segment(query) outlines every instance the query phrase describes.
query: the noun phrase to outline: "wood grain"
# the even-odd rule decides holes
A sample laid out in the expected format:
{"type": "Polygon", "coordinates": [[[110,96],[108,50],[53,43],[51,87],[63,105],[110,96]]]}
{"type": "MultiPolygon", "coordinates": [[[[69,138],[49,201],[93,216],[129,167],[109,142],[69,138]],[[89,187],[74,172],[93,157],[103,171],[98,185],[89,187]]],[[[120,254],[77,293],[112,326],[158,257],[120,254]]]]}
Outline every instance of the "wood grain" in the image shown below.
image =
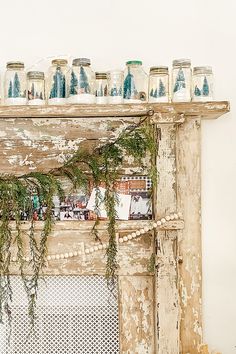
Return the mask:
{"type": "Polygon", "coordinates": [[[201,182],[201,125],[200,118],[193,119],[189,119],[182,125],[178,126],[177,133],[177,198],[178,208],[183,214],[185,222],[185,227],[182,231],[182,236],[179,242],[179,250],[180,254],[183,258],[183,262],[180,267],[179,272],[180,299],[181,301],[181,336],[182,352],[194,354],[199,352],[199,348],[202,343],[202,263],[201,240],[201,182]]]}
{"type": "Polygon", "coordinates": [[[153,288],[153,277],[149,276],[120,276],[119,281],[120,316],[120,354],[155,354],[156,352],[154,346],[154,311],[153,288]]]}
{"type": "MultiPolygon", "coordinates": [[[[156,350],[157,354],[179,354],[179,307],[178,284],[177,253],[178,241],[176,232],[172,231],[157,231],[156,248],[156,303],[156,311],[157,345],[156,350]]],[[[164,125],[158,125],[159,133],[159,149],[157,159],[157,170],[159,175],[158,179],[156,211],[157,217],[164,216],[176,210],[176,145],[175,141],[176,133],[176,126],[169,124],[164,125]]]]}
{"type": "Polygon", "coordinates": [[[173,123],[179,120],[179,116],[182,115],[194,117],[201,117],[205,119],[214,119],[229,111],[229,102],[225,101],[214,101],[210,102],[195,102],[173,103],[163,103],[149,104],[151,103],[139,104],[103,105],[83,105],[77,104],[50,106],[0,106],[0,118],[12,118],[16,117],[29,118],[56,118],[95,117],[128,117],[145,116],[150,111],[154,111],[154,117],[156,122],[161,123],[173,123]]]}

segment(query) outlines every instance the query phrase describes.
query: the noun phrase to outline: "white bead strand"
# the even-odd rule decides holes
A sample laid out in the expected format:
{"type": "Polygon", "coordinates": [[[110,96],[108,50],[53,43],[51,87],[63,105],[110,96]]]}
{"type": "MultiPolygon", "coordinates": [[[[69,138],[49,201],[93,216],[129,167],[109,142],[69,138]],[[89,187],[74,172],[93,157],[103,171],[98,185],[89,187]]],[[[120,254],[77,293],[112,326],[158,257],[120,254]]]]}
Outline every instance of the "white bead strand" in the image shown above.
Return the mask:
{"type": "MultiPolygon", "coordinates": [[[[174,213],[169,215],[167,215],[156,221],[153,221],[149,226],[145,226],[142,228],[133,232],[122,237],[119,237],[119,233],[116,233],[116,237],[119,243],[122,243],[127,242],[144,234],[148,233],[148,232],[160,227],[170,220],[175,220],[182,219],[182,214],[183,213],[179,212],[178,213],[174,213]]],[[[87,248],[83,251],[80,250],[67,252],[63,254],[55,254],[49,255],[45,258],[49,261],[53,260],[51,261],[62,259],[66,259],[96,252],[98,251],[107,249],[109,244],[108,243],[104,243],[104,244],[95,245],[95,246],[88,248],[87,248]]],[[[26,262],[30,262],[32,259],[28,256],[23,258],[26,262]]],[[[17,257],[13,256],[11,260],[13,262],[18,262],[17,257]]]]}

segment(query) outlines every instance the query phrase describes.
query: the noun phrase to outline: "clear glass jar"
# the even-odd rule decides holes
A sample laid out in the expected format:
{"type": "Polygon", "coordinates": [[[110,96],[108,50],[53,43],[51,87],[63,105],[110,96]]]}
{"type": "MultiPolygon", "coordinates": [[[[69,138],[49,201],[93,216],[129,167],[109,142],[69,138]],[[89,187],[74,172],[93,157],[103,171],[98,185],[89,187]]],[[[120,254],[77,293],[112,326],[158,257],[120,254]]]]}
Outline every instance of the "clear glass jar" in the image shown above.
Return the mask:
{"type": "Polygon", "coordinates": [[[208,66],[203,66],[205,67],[195,67],[193,68],[192,87],[192,100],[195,101],[209,101],[213,100],[213,75],[212,68],[208,66]]]}
{"type": "Polygon", "coordinates": [[[126,64],[127,67],[125,71],[124,80],[124,91],[123,95],[124,99],[124,103],[142,103],[147,101],[148,85],[148,76],[145,72],[142,66],[142,61],[134,60],[132,61],[127,61],[126,64]]]}
{"type": "Polygon", "coordinates": [[[4,98],[5,104],[10,105],[25,105],[27,102],[26,92],[27,86],[26,73],[24,69],[24,63],[22,62],[8,62],[7,65],[7,69],[5,74],[4,91],[4,98]]]}
{"type": "Polygon", "coordinates": [[[63,104],[67,103],[68,91],[68,82],[67,80],[69,69],[68,63],[66,59],[54,59],[53,61],[52,59],[52,64],[49,70],[47,81],[47,94],[48,104],[52,105],[55,104],[63,104]]]}
{"type": "Polygon", "coordinates": [[[177,60],[173,60],[172,78],[172,101],[175,102],[187,102],[191,101],[191,61],[188,59],[181,59],[177,60]]]}
{"type": "Polygon", "coordinates": [[[149,81],[149,102],[168,102],[169,100],[169,78],[168,67],[164,66],[161,66],[157,67],[152,67],[150,68],[149,81]]]}
{"type": "Polygon", "coordinates": [[[73,60],[71,73],[70,71],[69,76],[69,80],[68,78],[69,86],[69,96],[68,101],[71,103],[95,103],[95,75],[90,66],[90,59],[84,58],[78,58],[73,60]]]}
{"type": "Polygon", "coordinates": [[[31,105],[44,105],[45,103],[45,89],[44,72],[36,71],[31,71],[27,73],[27,80],[28,100],[28,104],[31,105]]]}
{"type": "Polygon", "coordinates": [[[123,103],[123,91],[124,75],[123,71],[111,71],[107,73],[108,85],[108,103],[113,104],[119,104],[123,103]]]}
{"type": "Polygon", "coordinates": [[[99,104],[107,104],[108,102],[108,86],[107,73],[105,72],[96,72],[96,103],[99,104]]]}

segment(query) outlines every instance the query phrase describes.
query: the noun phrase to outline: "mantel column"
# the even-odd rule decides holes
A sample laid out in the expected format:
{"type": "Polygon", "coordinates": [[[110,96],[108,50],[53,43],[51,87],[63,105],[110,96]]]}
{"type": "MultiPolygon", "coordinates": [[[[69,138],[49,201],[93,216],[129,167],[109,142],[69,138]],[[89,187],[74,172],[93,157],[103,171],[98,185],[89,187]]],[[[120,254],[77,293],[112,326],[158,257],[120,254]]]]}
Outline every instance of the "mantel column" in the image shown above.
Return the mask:
{"type": "Polygon", "coordinates": [[[182,236],[179,242],[179,251],[183,261],[180,265],[179,270],[179,280],[180,296],[181,312],[180,335],[182,354],[192,354],[199,353],[199,347],[202,342],[202,263],[201,240],[201,218],[200,214],[201,208],[201,134],[201,122],[200,118],[189,118],[182,124],[177,127],[176,144],[177,168],[177,200],[178,210],[182,212],[184,218],[185,226],[182,232],[182,236]]]}

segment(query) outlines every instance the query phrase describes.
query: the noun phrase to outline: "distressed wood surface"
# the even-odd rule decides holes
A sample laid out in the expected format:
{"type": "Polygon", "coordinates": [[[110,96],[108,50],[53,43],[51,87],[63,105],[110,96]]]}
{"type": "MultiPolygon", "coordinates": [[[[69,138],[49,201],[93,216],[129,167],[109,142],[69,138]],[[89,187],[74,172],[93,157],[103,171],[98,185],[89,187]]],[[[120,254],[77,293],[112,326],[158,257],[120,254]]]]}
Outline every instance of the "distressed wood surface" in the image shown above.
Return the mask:
{"type": "Polygon", "coordinates": [[[119,290],[120,312],[120,354],[155,354],[156,352],[154,346],[154,314],[153,283],[153,276],[119,276],[119,290]]]}
{"type": "Polygon", "coordinates": [[[51,118],[66,117],[64,118],[87,117],[132,117],[145,115],[150,111],[154,111],[154,117],[156,122],[161,123],[172,123],[179,120],[179,116],[183,114],[187,116],[197,116],[206,119],[214,119],[229,111],[229,102],[225,101],[213,101],[211,102],[195,102],[173,103],[159,103],[153,104],[149,103],[139,104],[103,105],[89,105],[73,104],[67,105],[45,106],[0,106],[0,118],[12,118],[16,117],[29,118],[35,118],[40,117],[51,118]]]}
{"type": "MultiPolygon", "coordinates": [[[[200,177],[200,119],[214,119],[229,111],[229,102],[221,101],[201,103],[172,103],[129,105],[74,105],[35,107],[31,106],[0,106],[0,144],[1,172],[19,174],[35,170],[46,171],[51,168],[60,166],[69,155],[78,148],[92,150],[94,146],[116,139],[120,132],[135,123],[148,114],[152,122],[157,124],[159,143],[159,154],[157,158],[157,167],[159,179],[155,203],[155,218],[178,210],[183,212],[185,224],[181,221],[168,222],[154,235],[153,231],[141,237],[118,245],[119,283],[121,354],[195,354],[207,349],[202,346],[201,283],[200,177]],[[149,259],[156,250],[156,266],[155,277],[148,269],[149,259]],[[178,254],[183,261],[178,267],[178,254]],[[181,322],[180,315],[179,301],[181,305],[181,322]]],[[[91,236],[92,222],[56,222],[48,243],[48,254],[60,254],[97,245],[91,236]]],[[[79,275],[104,274],[106,262],[104,249],[85,256],[49,261],[45,273],[49,275],[66,274],[79,275]]],[[[120,236],[147,225],[149,221],[118,222],[120,236]]],[[[106,221],[99,224],[99,234],[103,242],[107,242],[106,221]]],[[[123,173],[129,174],[137,170],[128,156],[123,173]]],[[[11,274],[19,274],[16,264],[11,266],[11,274]]],[[[36,232],[39,238],[42,222],[36,224],[36,232]]],[[[23,232],[27,233],[29,224],[25,223],[22,227],[23,232]]]]}
{"type": "MultiPolygon", "coordinates": [[[[94,225],[94,221],[89,221],[91,220],[86,221],[72,220],[74,221],[67,220],[69,221],[56,221],[53,225],[53,231],[68,230],[74,230],[78,232],[83,231],[91,232],[94,225]]],[[[135,230],[143,228],[146,226],[148,227],[152,225],[153,221],[149,220],[117,220],[116,223],[117,232],[122,232],[120,231],[126,232],[130,230],[135,230]]],[[[160,230],[180,230],[184,228],[184,220],[172,220],[167,222],[159,227],[160,230]]],[[[103,231],[107,229],[107,221],[100,220],[97,229],[103,231]]],[[[29,230],[30,222],[22,221],[21,226],[21,230],[29,230]]],[[[38,220],[35,224],[35,230],[42,230],[44,222],[38,220]]],[[[14,228],[15,224],[14,222],[11,222],[11,227],[14,228]]]]}
{"type": "Polygon", "coordinates": [[[177,279],[177,255],[178,253],[177,232],[171,232],[163,231],[158,233],[157,254],[157,293],[158,307],[159,311],[157,312],[158,318],[158,349],[157,353],[164,354],[164,353],[173,354],[179,354],[179,299],[177,279]]]}
{"type": "Polygon", "coordinates": [[[181,343],[182,353],[190,353],[192,354],[199,353],[199,347],[202,342],[202,263],[201,240],[201,218],[200,214],[201,208],[200,186],[201,176],[201,170],[200,172],[201,163],[200,159],[201,155],[201,131],[200,126],[201,122],[199,118],[193,119],[189,119],[182,125],[178,126],[177,131],[177,200],[178,208],[183,214],[185,222],[185,228],[181,231],[182,235],[179,245],[180,254],[183,258],[183,262],[180,267],[179,272],[180,281],[181,319],[181,343]]]}
{"type": "MultiPolygon", "coordinates": [[[[61,166],[77,150],[92,152],[96,148],[110,141],[115,141],[121,132],[139,122],[141,117],[113,119],[101,117],[88,120],[88,118],[73,118],[69,119],[61,118],[50,119],[44,118],[14,118],[6,120],[0,117],[0,151],[1,169],[2,173],[19,175],[33,171],[44,171],[61,166]]],[[[133,158],[126,156],[124,160],[124,165],[121,173],[131,175],[132,171],[145,174],[145,172],[135,166],[133,158]]],[[[149,165],[149,156],[143,161],[145,165],[149,165]]]]}
{"type": "MultiPolygon", "coordinates": [[[[148,267],[149,261],[153,251],[154,238],[151,232],[138,238],[118,245],[118,274],[126,275],[149,274],[148,267]]],[[[100,250],[93,253],[64,259],[54,260],[48,261],[44,273],[48,275],[89,275],[98,274],[103,275],[105,274],[106,262],[105,250],[100,250]]],[[[101,243],[94,241],[94,237],[87,231],[76,229],[67,230],[58,228],[52,232],[48,239],[48,255],[57,254],[59,255],[76,251],[82,251],[86,248],[97,246],[101,243]]],[[[108,242],[108,235],[104,230],[99,232],[99,236],[102,242],[108,242]]],[[[25,236],[24,241],[25,256],[30,256],[28,242],[28,238],[25,236]]],[[[18,274],[19,270],[16,263],[12,263],[11,270],[11,274],[18,274]]],[[[40,231],[35,231],[38,240],[40,237],[40,231]]],[[[16,251],[13,246],[12,251],[12,256],[16,255],[16,251]]]]}
{"type": "MultiPolygon", "coordinates": [[[[90,221],[59,221],[54,224],[52,232],[48,239],[48,255],[63,254],[96,246],[101,243],[95,241],[91,232],[94,222],[90,221]]],[[[126,275],[139,274],[151,274],[148,270],[148,266],[154,247],[154,241],[153,232],[149,233],[124,243],[118,245],[118,266],[119,264],[118,274],[126,275]]],[[[53,275],[61,274],[66,275],[86,275],[99,274],[104,275],[106,263],[105,251],[101,250],[85,256],[80,256],[64,259],[48,261],[47,267],[44,274],[53,275]]],[[[132,231],[150,225],[150,221],[121,221],[117,222],[117,230],[121,238],[122,237],[132,231]]],[[[21,227],[24,240],[25,255],[29,257],[28,235],[30,224],[26,221],[21,227]]],[[[107,223],[102,220],[98,228],[98,233],[103,243],[108,241],[108,236],[106,231],[107,223]]],[[[184,225],[182,221],[171,221],[161,228],[164,230],[169,229],[182,229],[184,225]]],[[[35,229],[36,236],[39,240],[43,224],[42,222],[35,222],[35,229]]],[[[11,274],[18,274],[18,269],[17,265],[13,263],[11,269],[11,274]]],[[[14,256],[17,252],[13,247],[12,253],[14,256]]],[[[10,225],[14,230],[14,222],[10,225]]]]}
{"type": "MultiPolygon", "coordinates": [[[[179,315],[178,282],[177,255],[177,233],[173,231],[158,231],[156,241],[156,275],[155,279],[156,283],[156,321],[157,335],[156,354],[179,354],[179,315]]],[[[159,175],[157,189],[156,217],[159,217],[176,211],[176,158],[175,153],[176,147],[175,143],[176,133],[176,126],[168,124],[166,125],[158,126],[159,146],[157,160],[157,170],[159,175]]]]}

